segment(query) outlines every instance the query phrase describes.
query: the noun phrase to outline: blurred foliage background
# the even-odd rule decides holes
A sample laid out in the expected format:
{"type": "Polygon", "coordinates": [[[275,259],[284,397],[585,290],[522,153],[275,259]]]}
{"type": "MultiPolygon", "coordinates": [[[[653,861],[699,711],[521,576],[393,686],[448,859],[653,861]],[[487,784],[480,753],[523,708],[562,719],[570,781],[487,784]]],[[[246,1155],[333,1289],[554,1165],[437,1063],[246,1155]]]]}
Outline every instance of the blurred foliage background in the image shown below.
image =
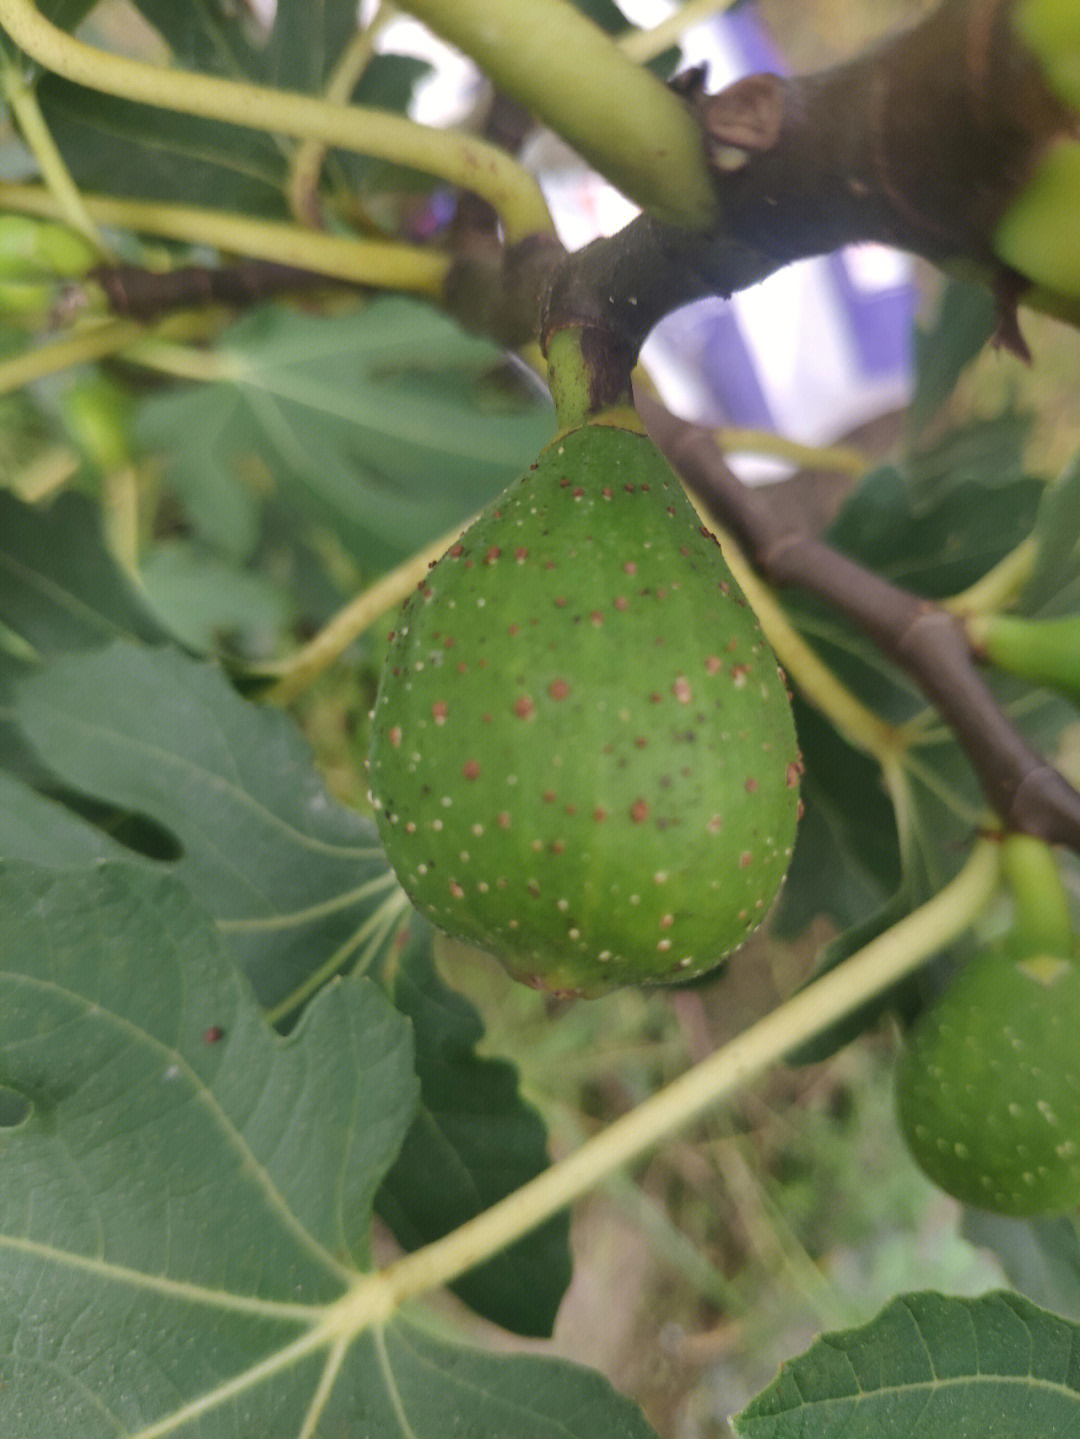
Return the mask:
{"type": "MultiPolygon", "coordinates": [[[[888,1028],[822,1064],[779,1073],[580,1206],[574,1219],[575,1278],[558,1320],[554,1350],[605,1371],[620,1390],[639,1399],[657,1430],[672,1439],[719,1439],[726,1419],[773,1377],[776,1365],[821,1330],[866,1320],[895,1291],[927,1287],[974,1293],[1004,1279],[994,1260],[960,1236],[957,1208],[919,1175],[899,1140],[892,1112],[892,1034],[888,1028]]],[[[0,483],[34,502],[71,489],[100,501],[114,549],[136,570],[154,606],[186,643],[250,666],[273,660],[314,630],[379,569],[454,523],[456,511],[425,506],[430,469],[419,438],[410,454],[365,452],[347,417],[307,457],[317,474],[271,505],[273,455],[252,444],[245,474],[230,492],[206,483],[216,432],[165,383],[165,366],[106,365],[83,368],[0,397],[0,483]],[[336,468],[353,474],[369,464],[371,506],[347,533],[326,498],[336,468]],[[79,394],[95,396],[131,450],[116,458],[80,408],[79,394]],[[417,484],[414,504],[391,515],[380,509],[380,487],[391,470],[417,484]]],[[[586,1005],[550,1000],[513,985],[487,957],[442,944],[439,961],[487,1019],[486,1053],[515,1056],[526,1093],[547,1119],[555,1154],[567,1151],[763,1014],[803,979],[831,929],[822,921],[790,945],[766,935],[745,946],[719,982],[668,994],[621,993],[586,1005]]],[[[548,421],[527,375],[482,344],[453,337],[435,320],[421,344],[440,361],[405,386],[377,336],[367,357],[351,344],[332,358],[323,400],[349,362],[382,387],[375,407],[383,422],[394,406],[428,403],[434,446],[446,438],[444,405],[469,392],[484,420],[463,442],[455,503],[467,513],[539,448],[548,421]],[[498,448],[500,463],[481,475],[479,460],[498,448]]],[[[970,366],[936,423],[941,428],[1016,411],[1030,416],[1024,467],[1051,476],[1080,447],[1080,337],[1042,317],[1023,317],[1034,366],[989,348],[970,366]]],[[[367,638],[297,701],[295,711],[337,796],[364,805],[364,726],[378,671],[379,641],[367,638]]],[[[830,64],[932,7],[928,0],[762,0],[762,8],[796,69],[830,64]]],[[[241,319],[230,333],[231,353],[285,373],[302,338],[303,301],[266,323],[241,319]]],[[[841,497],[837,481],[807,473],[778,488],[773,498],[824,517],[841,497]],[[817,485],[817,511],[804,498],[817,485]]],[[[138,44],[146,30],[124,4],[96,13],[100,34],[138,44]]],[[[894,416],[856,437],[870,462],[887,458],[903,427],[894,416]]],[[[493,1346],[524,1346],[446,1299],[447,1317],[493,1346]]],[[[21,353],[28,335],[13,316],[0,332],[0,357],[21,353]]],[[[0,145],[0,173],[17,177],[24,155],[9,133],[0,145]]],[[[939,276],[921,273],[927,315],[942,292],[939,276]]],[[[340,297],[329,308],[345,322],[359,314],[362,302],[340,297]]]]}

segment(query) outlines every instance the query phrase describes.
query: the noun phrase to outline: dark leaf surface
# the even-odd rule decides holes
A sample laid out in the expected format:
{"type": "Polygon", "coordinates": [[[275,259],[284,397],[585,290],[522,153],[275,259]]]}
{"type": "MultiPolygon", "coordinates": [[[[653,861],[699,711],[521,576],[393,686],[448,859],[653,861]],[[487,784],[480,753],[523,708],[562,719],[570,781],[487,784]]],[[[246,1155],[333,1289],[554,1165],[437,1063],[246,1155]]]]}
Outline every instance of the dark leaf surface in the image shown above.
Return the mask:
{"type": "MultiPolygon", "coordinates": [[[[518,1188],[547,1166],[546,1129],[534,1110],[521,1099],[516,1068],[506,1061],[478,1056],[476,1048],[484,1033],[481,1017],[469,1001],[442,982],[430,957],[430,931],[414,916],[414,935],[400,959],[393,987],[394,1004],[413,1022],[421,1087],[420,1109],[397,1160],[376,1200],[376,1208],[402,1244],[411,1249],[436,1239],[518,1188]]],[[[548,1336],[571,1274],[567,1217],[562,1214],[461,1279],[455,1287],[459,1297],[484,1316],[517,1333],[548,1336]]]]}
{"type": "Polygon", "coordinates": [[[908,431],[916,440],[954,392],[958,381],[968,365],[982,352],[998,326],[997,302],[986,286],[951,280],[945,288],[932,324],[915,327],[914,355],[917,378],[908,413],[908,431]]]}

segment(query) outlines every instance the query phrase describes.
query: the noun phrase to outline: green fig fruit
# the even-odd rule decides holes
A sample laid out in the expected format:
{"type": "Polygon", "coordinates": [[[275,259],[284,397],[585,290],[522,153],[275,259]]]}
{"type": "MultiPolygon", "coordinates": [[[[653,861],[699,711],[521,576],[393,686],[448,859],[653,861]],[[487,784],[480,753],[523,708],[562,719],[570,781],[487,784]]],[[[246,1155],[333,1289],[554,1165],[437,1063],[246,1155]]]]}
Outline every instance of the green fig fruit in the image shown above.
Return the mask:
{"type": "Polygon", "coordinates": [[[60,414],[69,438],[84,458],[105,476],[114,473],[130,462],[129,429],[134,406],[130,393],[108,375],[99,374],[77,381],[64,392],[59,401],[60,414]]]}
{"type": "Polygon", "coordinates": [[[1071,139],[1058,142],[1046,152],[1018,196],[1009,207],[995,230],[993,247],[997,256],[1035,283],[1063,296],[1080,297],[1080,254],[1075,239],[1080,222],[1080,142],[1071,139]]]}
{"type": "Polygon", "coordinates": [[[400,613],[375,704],[370,769],[372,796],[388,856],[412,902],[441,929],[494,952],[517,979],[558,993],[590,996],[621,985],[687,979],[715,966],[758,925],[779,890],[793,849],[801,768],[787,690],[777,662],[710,533],[703,528],[665,459],[643,434],[593,421],[564,435],[440,559],[400,613]]]}
{"type": "Polygon", "coordinates": [[[60,223],[40,220],[26,215],[8,213],[0,215],[0,278],[7,280],[39,280],[80,277],[100,261],[100,255],[91,243],[79,233],[60,223]]]}
{"type": "Polygon", "coordinates": [[[967,622],[968,634],[979,656],[1004,671],[1056,690],[1080,704],[1080,615],[1075,614],[1036,619],[1001,613],[971,617],[967,622]]]}
{"type": "Polygon", "coordinates": [[[1074,0],[1017,0],[1012,11],[1012,24],[1023,40],[1039,58],[1053,87],[1067,103],[1080,111],[1080,12],[1074,0]]]}
{"type": "Polygon", "coordinates": [[[963,1203],[1009,1215],[1034,1217],[1065,1213],[1080,1203],[1080,968],[1072,958],[1049,952],[1031,952],[1013,939],[976,956],[913,1028],[897,1076],[898,1113],[905,1140],[917,1162],[937,1185],[963,1203]]]}

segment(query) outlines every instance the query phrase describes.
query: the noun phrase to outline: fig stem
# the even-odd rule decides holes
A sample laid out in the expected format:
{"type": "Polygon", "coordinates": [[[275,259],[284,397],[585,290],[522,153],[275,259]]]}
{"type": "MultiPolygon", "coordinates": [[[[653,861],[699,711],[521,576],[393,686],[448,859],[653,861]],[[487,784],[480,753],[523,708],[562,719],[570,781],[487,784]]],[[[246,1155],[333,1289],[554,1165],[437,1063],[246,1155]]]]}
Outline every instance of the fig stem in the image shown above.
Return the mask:
{"type": "Polygon", "coordinates": [[[1069,899],[1052,846],[1026,835],[1010,834],[1002,842],[1002,865],[1012,900],[1014,915],[1012,933],[1028,954],[1045,953],[1058,957],[1073,956],[1076,946],[1069,899]]]}
{"type": "Polygon", "coordinates": [[[829,973],[815,981],[721,1049],[511,1195],[445,1237],[393,1263],[376,1276],[369,1276],[338,1303],[326,1321],[337,1331],[358,1332],[408,1300],[450,1282],[514,1242],[624,1168],[782,1060],[784,1056],[889,989],[966,930],[999,890],[1001,879],[1000,843],[979,839],[959,874],[932,898],[829,973]]]}
{"type": "Polygon", "coordinates": [[[0,25],[25,53],[46,69],[88,89],[156,107],[270,133],[312,140],[413,168],[483,197],[501,215],[509,243],[536,232],[554,233],[552,218],[536,180],[505,151],[475,138],[425,126],[387,112],[336,103],[310,96],[150,63],[103,50],[72,37],[44,17],[31,0],[0,0],[0,25]]]}
{"type": "Polygon", "coordinates": [[[560,430],[568,430],[585,424],[590,418],[615,410],[633,411],[633,396],[631,383],[632,359],[622,346],[606,331],[583,326],[569,326],[556,331],[548,340],[546,351],[548,384],[555,407],[560,430]]]}
{"type": "MultiPolygon", "coordinates": [[[[215,248],[325,274],[329,279],[438,297],[450,267],[449,257],[426,248],[405,243],[319,233],[283,222],[257,219],[234,213],[168,203],[85,195],[84,201],[91,218],[104,225],[215,248]]],[[[59,218],[63,214],[54,196],[42,186],[0,182],[0,207],[46,218],[59,218]]]]}

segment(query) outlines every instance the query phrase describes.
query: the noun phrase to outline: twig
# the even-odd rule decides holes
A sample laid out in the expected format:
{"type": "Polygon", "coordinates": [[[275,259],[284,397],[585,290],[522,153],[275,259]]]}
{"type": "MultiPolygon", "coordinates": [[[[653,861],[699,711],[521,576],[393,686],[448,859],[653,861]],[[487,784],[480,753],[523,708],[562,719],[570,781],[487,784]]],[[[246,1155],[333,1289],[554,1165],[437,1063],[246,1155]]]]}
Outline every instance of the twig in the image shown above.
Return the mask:
{"type": "Polygon", "coordinates": [[[223,267],[185,266],[164,273],[133,265],[101,266],[89,272],[87,278],[102,286],[114,314],[146,321],[175,310],[222,304],[230,306],[249,306],[270,297],[351,282],[333,280],[325,274],[270,261],[250,260],[223,267]]]}

